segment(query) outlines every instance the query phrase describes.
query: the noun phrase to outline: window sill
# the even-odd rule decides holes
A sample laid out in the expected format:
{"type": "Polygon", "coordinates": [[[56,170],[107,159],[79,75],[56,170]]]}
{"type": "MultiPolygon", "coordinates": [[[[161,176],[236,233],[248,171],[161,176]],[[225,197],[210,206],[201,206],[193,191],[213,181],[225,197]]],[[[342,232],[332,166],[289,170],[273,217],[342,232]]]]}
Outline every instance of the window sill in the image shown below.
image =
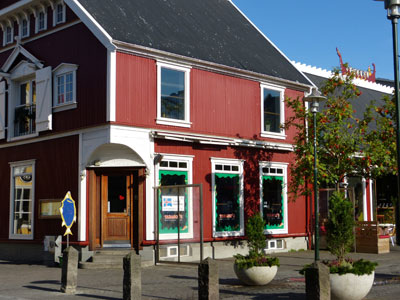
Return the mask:
{"type": "Polygon", "coordinates": [[[244,232],[242,231],[238,231],[222,232],[218,232],[214,231],[213,233],[213,237],[221,238],[226,237],[237,237],[244,236],[244,232]]]}
{"type": "Polygon", "coordinates": [[[177,120],[171,119],[157,118],[156,120],[156,124],[172,126],[181,127],[190,128],[192,123],[190,122],[177,120]]]}
{"type": "Polygon", "coordinates": [[[77,108],[77,102],[73,102],[71,103],[55,106],[53,106],[53,112],[57,112],[73,109],[77,108]]]}
{"type": "Polygon", "coordinates": [[[15,137],[11,137],[8,141],[15,141],[27,139],[35,137],[39,136],[38,135],[38,133],[33,133],[31,134],[23,135],[15,137]]]}
{"type": "Polygon", "coordinates": [[[286,139],[287,136],[286,135],[282,133],[266,132],[261,132],[260,136],[266,138],[282,139],[282,140],[286,139]]]}

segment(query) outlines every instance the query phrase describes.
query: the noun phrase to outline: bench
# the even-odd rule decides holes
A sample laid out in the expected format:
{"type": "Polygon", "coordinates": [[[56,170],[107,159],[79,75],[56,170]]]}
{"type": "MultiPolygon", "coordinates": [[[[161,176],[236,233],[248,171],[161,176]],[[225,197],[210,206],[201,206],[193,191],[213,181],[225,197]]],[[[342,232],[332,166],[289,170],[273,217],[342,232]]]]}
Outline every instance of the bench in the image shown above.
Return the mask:
{"type": "Polygon", "coordinates": [[[385,253],[390,253],[390,247],[389,243],[390,237],[389,235],[383,235],[379,234],[379,227],[377,221],[357,221],[355,230],[356,238],[356,252],[365,253],[374,253],[378,254],[385,253]]]}

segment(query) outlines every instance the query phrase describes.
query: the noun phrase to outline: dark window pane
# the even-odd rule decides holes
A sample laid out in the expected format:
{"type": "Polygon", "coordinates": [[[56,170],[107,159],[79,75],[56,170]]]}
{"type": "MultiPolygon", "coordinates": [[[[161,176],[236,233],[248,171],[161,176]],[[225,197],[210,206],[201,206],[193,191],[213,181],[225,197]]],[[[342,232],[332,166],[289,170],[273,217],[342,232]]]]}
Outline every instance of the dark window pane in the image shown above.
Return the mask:
{"type": "Polygon", "coordinates": [[[262,172],[265,173],[269,173],[269,168],[262,168],[262,172]]]}
{"type": "Polygon", "coordinates": [[[230,171],[231,169],[232,168],[228,165],[224,165],[224,170],[226,171],[230,171]]]}
{"type": "Polygon", "coordinates": [[[108,195],[109,213],[119,213],[126,212],[126,196],[127,198],[126,191],[126,176],[122,175],[115,176],[108,176],[108,195]]]}
{"type": "Polygon", "coordinates": [[[262,193],[263,191],[262,207],[264,220],[266,221],[267,227],[278,228],[283,227],[284,214],[283,199],[283,195],[282,178],[278,177],[263,177],[263,183],[262,181],[263,188],[262,193]]]}
{"type": "Polygon", "coordinates": [[[221,232],[222,231],[236,231],[240,230],[240,208],[239,175],[227,176],[224,174],[215,174],[216,208],[216,230],[221,232]]]}
{"type": "Polygon", "coordinates": [[[217,170],[222,170],[223,168],[223,166],[221,165],[216,165],[215,168],[217,170]]]}
{"type": "Polygon", "coordinates": [[[185,162],[179,162],[179,168],[187,168],[187,163],[185,162]]]}
{"type": "Polygon", "coordinates": [[[277,173],[279,174],[283,174],[283,170],[281,169],[277,169],[277,173]]]}
{"type": "Polygon", "coordinates": [[[163,167],[168,167],[168,161],[161,161],[160,166],[163,167]]]}
{"type": "Polygon", "coordinates": [[[276,169],[274,168],[270,168],[270,172],[271,174],[275,174],[276,173],[276,169]]]}
{"type": "Polygon", "coordinates": [[[237,166],[232,166],[232,171],[239,171],[239,167],[237,166]]]}
{"type": "Polygon", "coordinates": [[[177,168],[178,167],[178,163],[173,161],[170,161],[169,164],[170,167],[173,168],[177,168]]]}
{"type": "Polygon", "coordinates": [[[164,118],[168,118],[180,120],[185,120],[185,106],[184,108],[185,102],[185,73],[182,71],[173,70],[165,68],[161,68],[161,116],[164,118]]]}
{"type": "Polygon", "coordinates": [[[264,131],[273,132],[280,133],[280,92],[266,89],[264,89],[264,131]]]}

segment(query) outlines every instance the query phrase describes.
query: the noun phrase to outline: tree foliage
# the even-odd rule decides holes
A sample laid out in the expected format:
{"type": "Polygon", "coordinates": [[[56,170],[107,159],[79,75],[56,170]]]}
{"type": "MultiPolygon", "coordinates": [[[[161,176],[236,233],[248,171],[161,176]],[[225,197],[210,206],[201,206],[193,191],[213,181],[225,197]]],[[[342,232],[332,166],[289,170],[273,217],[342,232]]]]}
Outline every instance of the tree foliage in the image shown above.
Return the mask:
{"type": "MultiPolygon", "coordinates": [[[[317,113],[317,151],[318,185],[323,186],[336,186],[343,181],[346,175],[359,176],[366,178],[376,177],[390,172],[396,160],[395,155],[394,130],[392,117],[393,113],[392,101],[386,97],[385,106],[379,107],[373,102],[369,105],[365,102],[366,110],[362,119],[358,118],[353,106],[362,94],[353,82],[354,76],[353,72],[343,77],[338,70],[334,70],[332,77],[326,81],[320,89],[327,100],[320,105],[319,113],[317,113]],[[371,129],[371,124],[375,124],[376,129],[371,129]]],[[[310,194],[313,181],[313,173],[314,153],[313,142],[314,138],[313,117],[311,112],[305,108],[305,104],[302,98],[291,99],[287,98],[285,102],[294,113],[285,123],[285,129],[293,128],[296,132],[295,138],[295,157],[294,162],[291,166],[291,180],[289,184],[289,190],[294,198],[299,195],[310,194]]]]}

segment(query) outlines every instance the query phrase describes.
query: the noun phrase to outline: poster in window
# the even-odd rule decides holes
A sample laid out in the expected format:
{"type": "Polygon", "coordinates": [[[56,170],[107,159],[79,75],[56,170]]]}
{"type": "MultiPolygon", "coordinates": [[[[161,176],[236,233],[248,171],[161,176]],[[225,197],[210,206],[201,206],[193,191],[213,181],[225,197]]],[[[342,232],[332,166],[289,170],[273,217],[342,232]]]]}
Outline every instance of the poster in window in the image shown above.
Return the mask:
{"type": "Polygon", "coordinates": [[[216,217],[215,222],[216,231],[219,232],[240,231],[240,193],[239,174],[229,174],[215,173],[215,202],[216,206],[215,208],[215,212],[216,217]]]}
{"type": "Polygon", "coordinates": [[[266,227],[264,228],[268,230],[277,229],[284,229],[284,208],[283,185],[283,177],[277,176],[263,176],[262,181],[262,191],[263,195],[262,200],[262,207],[263,217],[266,222],[266,227]]]}
{"type": "MultiPolygon", "coordinates": [[[[181,233],[189,233],[188,218],[188,205],[189,198],[186,189],[181,187],[182,188],[176,188],[160,189],[159,198],[159,222],[160,234],[165,234],[178,233],[178,225],[181,233]]],[[[159,175],[160,186],[187,185],[187,171],[174,171],[160,170],[159,175]]]]}

